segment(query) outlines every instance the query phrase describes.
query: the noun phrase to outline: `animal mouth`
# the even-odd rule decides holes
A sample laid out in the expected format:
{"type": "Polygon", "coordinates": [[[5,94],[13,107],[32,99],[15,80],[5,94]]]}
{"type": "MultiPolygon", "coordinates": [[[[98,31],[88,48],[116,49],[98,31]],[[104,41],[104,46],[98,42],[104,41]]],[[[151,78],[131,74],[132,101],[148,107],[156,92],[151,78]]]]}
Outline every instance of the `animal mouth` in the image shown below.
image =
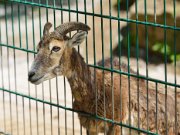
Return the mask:
{"type": "Polygon", "coordinates": [[[35,79],[31,79],[30,82],[34,84],[40,84],[41,83],[41,79],[45,76],[44,75],[40,77],[35,79]]]}

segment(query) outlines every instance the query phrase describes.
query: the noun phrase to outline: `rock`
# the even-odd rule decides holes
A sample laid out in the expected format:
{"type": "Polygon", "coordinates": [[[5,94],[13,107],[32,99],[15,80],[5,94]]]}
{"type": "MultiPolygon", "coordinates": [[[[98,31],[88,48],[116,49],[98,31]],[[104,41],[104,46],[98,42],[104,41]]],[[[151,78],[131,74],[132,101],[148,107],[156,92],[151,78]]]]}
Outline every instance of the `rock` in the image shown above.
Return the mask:
{"type": "MultiPolygon", "coordinates": [[[[164,35],[165,29],[163,28],[152,26],[147,26],[148,38],[148,44],[151,50],[154,44],[158,42],[163,43],[164,43],[164,35]]],[[[138,25],[139,45],[141,47],[145,47],[146,45],[146,40],[145,36],[146,32],[145,25],[138,25]],[[145,38],[142,38],[143,37],[145,38]]],[[[173,51],[174,45],[174,30],[170,29],[166,29],[166,41],[169,46],[170,44],[170,46],[173,51]]],[[[166,25],[170,26],[174,26],[174,18],[171,14],[167,13],[166,14],[166,25]]],[[[133,38],[134,37],[136,36],[136,25],[135,23],[131,23],[130,25],[129,23],[130,33],[133,38]]],[[[180,53],[180,46],[178,45],[177,45],[180,41],[180,32],[178,31],[176,31],[176,49],[177,53],[180,53]]],[[[157,16],[156,17],[157,21],[155,22],[158,24],[164,24],[164,14],[162,14],[157,16]]],[[[145,20],[145,16],[143,14],[139,14],[138,16],[138,20],[140,21],[144,21],[145,20]]],[[[152,15],[148,15],[147,18],[148,18],[148,22],[154,22],[154,16],[152,15]]],[[[176,27],[180,27],[180,18],[176,18],[176,27]]],[[[136,18],[136,14],[132,15],[131,19],[135,20],[136,18]]],[[[136,44],[135,41],[132,41],[132,44],[136,44]]]]}
{"type": "MultiPolygon", "coordinates": [[[[159,53],[159,51],[155,51],[154,48],[155,45],[159,44],[163,46],[164,46],[165,40],[166,39],[168,59],[168,62],[170,62],[170,55],[174,54],[174,30],[172,29],[166,29],[166,38],[164,34],[165,30],[164,28],[163,28],[147,25],[147,40],[146,37],[146,29],[144,24],[140,24],[136,25],[137,24],[135,23],[129,23],[128,25],[121,29],[121,34],[122,34],[124,38],[122,42],[123,46],[123,48],[127,48],[127,35],[128,37],[127,26],[129,30],[129,39],[130,37],[129,43],[131,46],[132,52],[131,54],[136,56],[136,36],[138,33],[138,42],[140,53],[139,55],[145,58],[146,58],[146,47],[148,44],[148,52],[150,57],[148,58],[156,60],[153,62],[156,62],[155,63],[160,61],[163,62],[164,58],[164,53],[159,53]],[[137,32],[136,30],[136,26],[137,26],[138,30],[137,32]],[[132,51],[133,49],[134,47],[134,51],[132,51]]],[[[175,25],[174,24],[174,18],[170,13],[166,13],[166,25],[171,26],[175,25]]],[[[180,54],[180,46],[177,44],[180,43],[180,31],[175,31],[176,35],[176,54],[180,54]]],[[[156,23],[164,25],[164,14],[162,14],[156,16],[156,23]]],[[[154,22],[154,15],[147,15],[147,21],[150,22],[154,22]]],[[[138,14],[138,20],[144,22],[145,18],[144,14],[138,14]]],[[[176,19],[176,27],[180,27],[180,17],[179,17],[177,18],[176,19]]],[[[130,19],[135,20],[136,20],[136,14],[133,14],[130,19]]],[[[164,49],[160,50],[163,51],[164,51],[164,49]]]]}

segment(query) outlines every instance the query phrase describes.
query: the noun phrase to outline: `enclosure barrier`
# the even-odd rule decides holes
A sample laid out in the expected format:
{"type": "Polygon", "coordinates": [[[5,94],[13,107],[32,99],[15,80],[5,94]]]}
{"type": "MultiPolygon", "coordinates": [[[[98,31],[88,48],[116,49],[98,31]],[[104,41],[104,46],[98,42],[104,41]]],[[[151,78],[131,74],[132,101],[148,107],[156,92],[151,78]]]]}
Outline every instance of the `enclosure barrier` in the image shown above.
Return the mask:
{"type": "MultiPolygon", "coordinates": [[[[0,130],[0,134],[9,135],[26,135],[45,134],[49,135],[58,134],[86,134],[85,129],[80,125],[76,113],[80,113],[88,117],[117,125],[139,133],[154,135],[158,135],[158,126],[153,134],[147,126],[147,130],[139,128],[139,123],[137,127],[127,124],[86,112],[72,109],[73,98],[67,80],[63,77],[59,77],[45,82],[41,85],[36,86],[29,83],[27,77],[30,66],[37,52],[35,48],[42,36],[42,32],[45,22],[51,22],[55,27],[65,22],[75,21],[83,22],[91,27],[91,29],[86,40],[84,47],[78,47],[77,49],[83,56],[87,64],[91,67],[102,70],[103,72],[108,71],[112,73],[110,78],[113,78],[113,73],[117,73],[128,77],[128,88],[129,94],[131,84],[130,77],[146,80],[146,91],[150,82],[154,84],[157,92],[161,83],[164,87],[165,93],[165,112],[167,109],[167,96],[168,92],[167,88],[170,87],[174,90],[175,106],[175,113],[177,113],[177,95],[179,87],[177,71],[178,70],[177,59],[176,49],[178,45],[176,37],[180,31],[180,27],[176,25],[176,0],[172,0],[172,6],[173,10],[172,14],[173,18],[172,25],[167,25],[166,10],[166,0],[163,0],[163,24],[157,22],[156,4],[156,0],[153,1],[153,21],[148,21],[148,3],[144,0],[144,21],[138,19],[138,2],[141,0],[136,0],[134,4],[135,9],[135,19],[130,18],[129,11],[129,4],[130,0],[126,0],[126,11],[121,11],[121,5],[117,4],[117,11],[114,12],[114,1],[110,0],[94,0],[90,1],[84,0],[36,0],[0,0],[0,70],[1,68],[0,77],[0,130]],[[150,75],[149,62],[150,57],[149,52],[149,27],[159,28],[163,30],[164,41],[162,50],[163,52],[163,78],[155,78],[150,75]],[[168,56],[169,49],[167,43],[167,30],[173,31],[173,54],[171,57],[173,60],[171,67],[173,64],[173,81],[168,81],[168,56]],[[118,57],[120,62],[122,62],[122,54],[126,51],[127,63],[128,67],[127,72],[120,70],[114,69],[112,64],[114,46],[118,46],[118,57]],[[139,38],[145,38],[145,56],[144,75],[140,69],[140,60],[139,55],[140,53],[139,38]],[[130,72],[131,62],[131,48],[132,50],[131,39],[135,41],[135,68],[136,74],[130,72]],[[122,25],[127,25],[126,30],[127,34],[125,39],[127,50],[124,50],[121,37],[121,31],[122,25]],[[109,56],[111,61],[110,67],[101,66],[96,64],[100,60],[104,61],[109,56]],[[135,24],[136,28],[136,35],[133,39],[131,36],[131,30],[128,24],[135,24]],[[144,27],[145,33],[144,37],[139,37],[138,29],[141,24],[144,27]]],[[[177,117],[175,117],[175,124],[177,129],[177,117]]],[[[147,111],[149,102],[147,93],[147,111]]],[[[120,3],[122,0],[117,0],[116,3],[120,3]]],[[[157,73],[160,77],[161,72],[157,73]]],[[[138,89],[138,80],[137,82],[137,91],[138,89]]],[[[167,116],[165,119],[167,125],[167,116]]],[[[156,101],[159,99],[156,96],[156,101]]]]}

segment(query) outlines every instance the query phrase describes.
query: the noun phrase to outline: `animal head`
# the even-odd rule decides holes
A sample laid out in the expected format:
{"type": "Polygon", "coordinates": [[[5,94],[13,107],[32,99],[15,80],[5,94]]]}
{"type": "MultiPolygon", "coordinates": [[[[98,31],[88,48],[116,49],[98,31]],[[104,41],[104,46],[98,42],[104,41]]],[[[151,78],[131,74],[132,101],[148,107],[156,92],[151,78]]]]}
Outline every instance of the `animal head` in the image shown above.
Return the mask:
{"type": "MultiPolygon", "coordinates": [[[[89,26],[79,22],[71,22],[63,24],[57,27],[54,31],[50,33],[49,31],[52,26],[52,24],[48,22],[44,25],[43,36],[41,40],[37,46],[37,55],[34,60],[28,75],[28,79],[31,83],[38,84],[39,84],[44,81],[55,77],[58,75],[64,75],[63,70],[63,62],[61,62],[61,59],[69,55],[71,55],[67,53],[70,53],[73,47],[81,44],[86,37],[87,35],[87,31],[90,30],[89,26]],[[66,34],[77,29],[79,31],[73,35],[72,38],[68,37],[66,34]],[[66,52],[66,56],[65,55],[66,52]]],[[[67,60],[62,60],[65,61],[67,60]]]]}

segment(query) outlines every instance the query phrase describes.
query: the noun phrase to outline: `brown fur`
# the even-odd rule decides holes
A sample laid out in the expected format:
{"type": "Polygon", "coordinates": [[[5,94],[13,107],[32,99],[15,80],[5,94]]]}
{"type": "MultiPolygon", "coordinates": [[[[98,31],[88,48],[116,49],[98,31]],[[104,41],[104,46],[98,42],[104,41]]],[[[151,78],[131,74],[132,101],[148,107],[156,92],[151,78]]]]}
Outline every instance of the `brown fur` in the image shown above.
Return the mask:
{"type": "MultiPolygon", "coordinates": [[[[131,122],[132,126],[138,127],[138,111],[140,116],[139,121],[140,128],[147,129],[147,111],[148,113],[148,129],[152,132],[156,132],[156,125],[159,134],[166,134],[165,116],[165,95],[160,92],[157,92],[158,101],[156,102],[156,93],[155,89],[149,88],[148,91],[148,111],[147,108],[147,93],[146,84],[144,80],[139,80],[139,105],[138,102],[138,92],[137,85],[138,81],[134,77],[130,77],[130,85],[128,85],[128,77],[124,75],[121,75],[114,73],[112,77],[110,72],[105,71],[103,75],[103,70],[95,69],[95,70],[87,66],[82,58],[75,49],[72,49],[71,53],[68,52],[64,53],[63,58],[61,62],[64,63],[64,69],[66,69],[65,75],[66,75],[70,84],[74,98],[73,108],[75,109],[93,114],[96,114],[96,105],[97,107],[97,115],[103,117],[110,119],[113,119],[117,122],[122,122],[129,125],[129,106],[130,104],[131,122]],[[129,100],[129,95],[128,86],[130,86],[130,103],[129,100]],[[104,109],[106,112],[105,117],[104,115],[104,109]],[[112,87],[111,82],[114,82],[112,87]],[[158,107],[156,112],[156,105],[158,107]],[[156,119],[156,113],[157,115],[157,122],[156,119]],[[95,104],[97,99],[97,105],[95,104]],[[114,114],[112,113],[113,111],[114,108],[114,114]],[[105,105],[103,104],[105,100],[105,105]],[[115,103],[113,107],[113,102],[115,103]]],[[[79,113],[79,117],[81,125],[87,129],[88,129],[90,134],[96,134],[96,123],[97,125],[97,133],[107,131],[108,135],[115,133],[115,134],[119,134],[122,129],[122,133],[129,134],[129,130],[126,128],[121,128],[110,123],[105,123],[102,121],[86,117],[79,113]]],[[[167,131],[168,135],[171,135],[175,134],[175,104],[174,99],[171,95],[167,95],[167,131]]],[[[124,63],[121,67],[122,71],[127,71],[127,67],[124,63]]],[[[119,67],[116,60],[112,62],[116,68],[119,67]]],[[[178,128],[177,126],[178,133],[180,133],[179,118],[178,120],[178,128]]],[[[109,66],[109,60],[105,61],[105,66],[109,66]]],[[[131,130],[131,134],[138,134],[138,132],[131,130]]]]}

